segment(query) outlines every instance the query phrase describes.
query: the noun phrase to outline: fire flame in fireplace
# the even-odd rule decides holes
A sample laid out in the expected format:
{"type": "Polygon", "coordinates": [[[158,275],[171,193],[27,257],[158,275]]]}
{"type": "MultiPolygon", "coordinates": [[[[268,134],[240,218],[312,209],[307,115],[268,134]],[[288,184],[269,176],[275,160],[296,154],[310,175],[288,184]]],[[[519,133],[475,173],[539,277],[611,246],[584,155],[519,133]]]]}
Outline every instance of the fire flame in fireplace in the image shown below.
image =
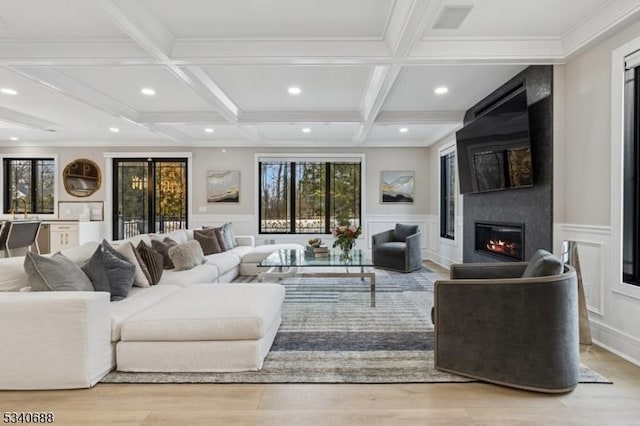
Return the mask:
{"type": "Polygon", "coordinates": [[[486,246],[488,250],[496,253],[512,255],[516,254],[516,244],[512,242],[504,241],[499,239],[497,240],[489,240],[486,246]]]}

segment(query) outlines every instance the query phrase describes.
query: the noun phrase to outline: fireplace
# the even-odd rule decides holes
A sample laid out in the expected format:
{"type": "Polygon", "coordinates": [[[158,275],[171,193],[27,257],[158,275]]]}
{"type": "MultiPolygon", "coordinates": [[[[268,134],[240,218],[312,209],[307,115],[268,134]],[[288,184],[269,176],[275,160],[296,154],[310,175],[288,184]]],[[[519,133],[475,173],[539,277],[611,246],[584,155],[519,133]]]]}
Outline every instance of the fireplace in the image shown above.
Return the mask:
{"type": "Polygon", "coordinates": [[[482,253],[499,257],[505,260],[509,260],[524,261],[524,224],[484,222],[475,222],[475,250],[482,253]]]}

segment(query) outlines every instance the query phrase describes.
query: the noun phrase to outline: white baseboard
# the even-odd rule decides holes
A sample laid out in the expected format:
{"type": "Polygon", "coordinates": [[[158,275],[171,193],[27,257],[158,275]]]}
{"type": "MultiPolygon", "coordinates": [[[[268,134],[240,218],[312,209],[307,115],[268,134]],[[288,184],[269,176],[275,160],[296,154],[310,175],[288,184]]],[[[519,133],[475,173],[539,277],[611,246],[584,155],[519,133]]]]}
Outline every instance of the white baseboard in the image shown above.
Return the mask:
{"type": "Polygon", "coordinates": [[[593,342],[607,350],[636,365],[640,366],[640,340],[625,333],[619,331],[592,319],[590,322],[593,342]]]}

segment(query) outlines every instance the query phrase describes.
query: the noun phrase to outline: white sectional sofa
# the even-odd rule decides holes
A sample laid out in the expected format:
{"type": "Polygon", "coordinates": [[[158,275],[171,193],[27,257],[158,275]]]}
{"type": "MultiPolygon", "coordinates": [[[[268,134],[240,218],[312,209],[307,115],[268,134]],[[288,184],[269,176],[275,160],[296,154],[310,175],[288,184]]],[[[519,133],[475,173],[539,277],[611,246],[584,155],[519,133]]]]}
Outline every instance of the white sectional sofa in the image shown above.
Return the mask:
{"type": "MultiPolygon", "coordinates": [[[[229,284],[242,270],[254,271],[258,259],[281,247],[277,245],[255,248],[253,236],[236,238],[238,246],[226,252],[206,256],[206,263],[185,271],[164,270],[160,283],[149,288],[133,287],[125,299],[111,303],[107,292],[21,292],[29,283],[23,268],[24,257],[0,259],[0,372],[0,389],[58,389],[91,387],[112,369],[127,371],[241,371],[260,369],[280,325],[284,288],[278,284],[229,284]],[[246,267],[241,267],[245,256],[249,261],[246,267]]],[[[83,264],[94,252],[99,243],[93,242],[61,252],[77,264],[83,264]]],[[[193,230],[182,230],[166,235],[179,243],[193,239],[193,230]]],[[[142,239],[149,244],[151,235],[140,235],[129,240],[135,245],[142,239]]]]}

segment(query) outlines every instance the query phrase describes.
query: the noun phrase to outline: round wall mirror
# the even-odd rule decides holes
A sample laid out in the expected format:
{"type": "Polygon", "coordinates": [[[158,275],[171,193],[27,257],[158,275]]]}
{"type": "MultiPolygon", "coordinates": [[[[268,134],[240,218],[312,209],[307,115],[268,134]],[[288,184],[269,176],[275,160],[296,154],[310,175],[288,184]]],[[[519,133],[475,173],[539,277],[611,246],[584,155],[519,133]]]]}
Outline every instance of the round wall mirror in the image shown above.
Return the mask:
{"type": "Polygon", "coordinates": [[[63,172],[63,179],[65,190],[70,194],[77,197],[86,197],[96,192],[101,187],[101,174],[98,165],[93,161],[86,159],[77,159],[66,165],[63,172]]]}

